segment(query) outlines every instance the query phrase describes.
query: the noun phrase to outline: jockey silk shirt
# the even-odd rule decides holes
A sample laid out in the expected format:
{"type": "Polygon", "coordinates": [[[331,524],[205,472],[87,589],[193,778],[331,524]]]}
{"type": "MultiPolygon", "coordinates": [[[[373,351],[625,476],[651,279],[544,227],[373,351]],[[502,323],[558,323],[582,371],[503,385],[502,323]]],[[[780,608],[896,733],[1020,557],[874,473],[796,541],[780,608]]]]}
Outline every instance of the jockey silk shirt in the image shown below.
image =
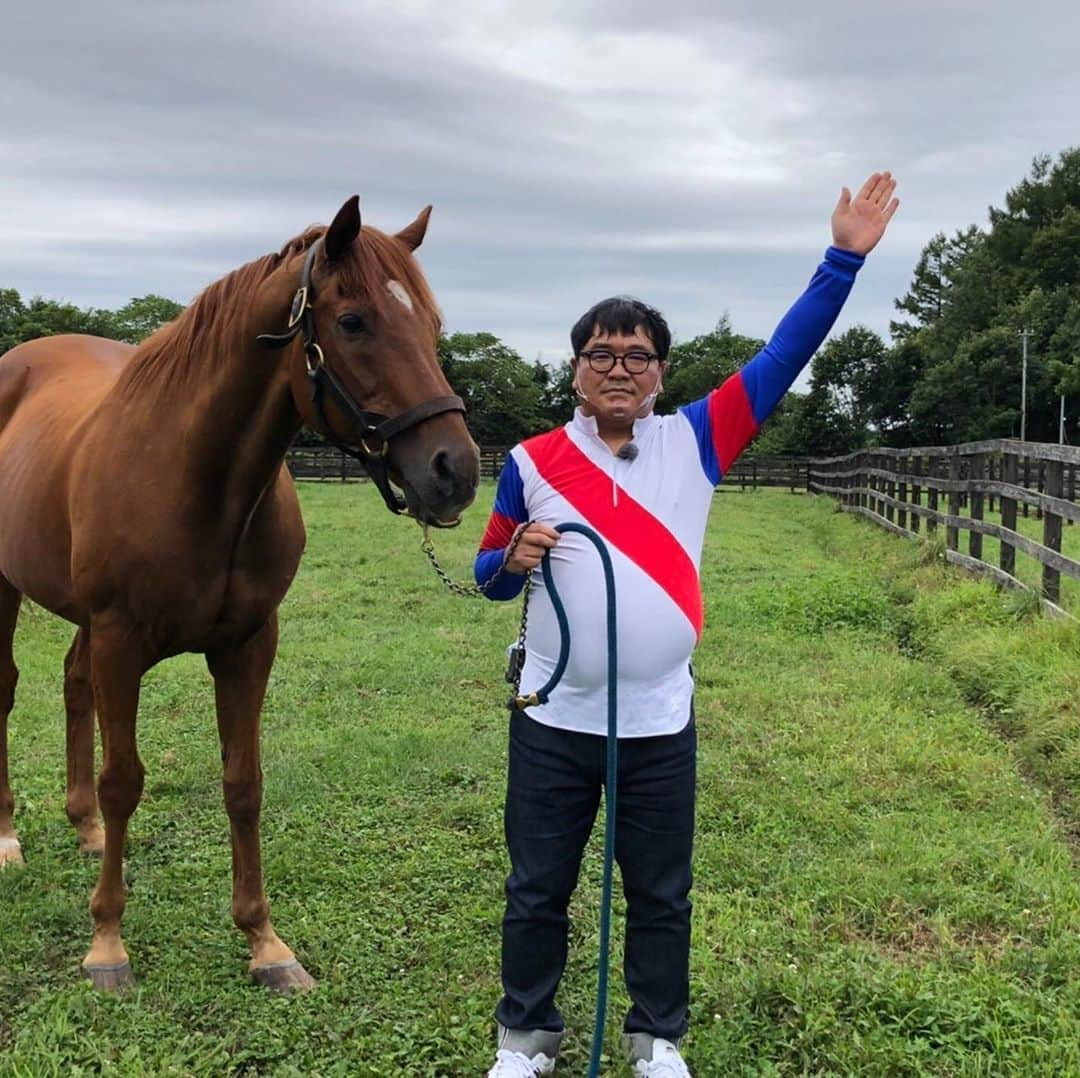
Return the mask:
{"type": "MultiPolygon", "coordinates": [[[[499,571],[515,528],[530,519],[552,526],[571,521],[588,525],[602,536],[611,554],[616,593],[618,680],[618,736],[632,738],[676,733],[688,722],[693,685],[689,662],[705,622],[698,570],[713,490],[767,419],[826,336],[849,293],[863,257],[831,246],[808,287],[758,354],[711,393],[667,416],[651,414],[634,422],[633,442],[639,452],[633,460],[617,457],[599,437],[595,420],[578,409],[565,427],[528,439],[511,449],[499,479],[494,507],[475,562],[475,580],[484,584],[499,571]]],[[[526,710],[531,719],[553,727],[603,736],[607,730],[607,626],[605,582],[599,555],[589,538],[565,532],[550,554],[551,570],[570,625],[571,643],[567,668],[546,704],[526,710]]],[[[557,619],[539,567],[533,573],[521,691],[524,696],[545,684],[554,670],[561,645],[557,619]]],[[[513,599],[524,586],[525,576],[504,572],[488,595],[494,599],[513,599]]]]}

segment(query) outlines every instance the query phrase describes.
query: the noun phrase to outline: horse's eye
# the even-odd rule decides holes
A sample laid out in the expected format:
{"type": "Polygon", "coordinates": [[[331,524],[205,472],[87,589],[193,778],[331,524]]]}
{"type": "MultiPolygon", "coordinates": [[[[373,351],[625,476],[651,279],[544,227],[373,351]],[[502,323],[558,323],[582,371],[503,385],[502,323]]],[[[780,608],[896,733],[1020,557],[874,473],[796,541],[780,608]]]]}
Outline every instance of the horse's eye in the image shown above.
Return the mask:
{"type": "Polygon", "coordinates": [[[338,324],[346,334],[358,334],[364,331],[366,324],[363,318],[355,314],[350,313],[342,316],[338,319],[338,324]]]}

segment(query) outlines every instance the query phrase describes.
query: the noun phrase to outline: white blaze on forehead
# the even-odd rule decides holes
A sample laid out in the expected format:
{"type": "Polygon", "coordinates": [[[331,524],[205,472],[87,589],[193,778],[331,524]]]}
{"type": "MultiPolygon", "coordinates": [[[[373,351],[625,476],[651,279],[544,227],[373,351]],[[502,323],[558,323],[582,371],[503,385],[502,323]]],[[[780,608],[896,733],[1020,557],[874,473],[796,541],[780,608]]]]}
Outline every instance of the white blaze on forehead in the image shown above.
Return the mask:
{"type": "Polygon", "coordinates": [[[387,291],[412,312],[413,309],[413,302],[408,292],[402,284],[396,280],[392,279],[387,282],[387,291]]]}

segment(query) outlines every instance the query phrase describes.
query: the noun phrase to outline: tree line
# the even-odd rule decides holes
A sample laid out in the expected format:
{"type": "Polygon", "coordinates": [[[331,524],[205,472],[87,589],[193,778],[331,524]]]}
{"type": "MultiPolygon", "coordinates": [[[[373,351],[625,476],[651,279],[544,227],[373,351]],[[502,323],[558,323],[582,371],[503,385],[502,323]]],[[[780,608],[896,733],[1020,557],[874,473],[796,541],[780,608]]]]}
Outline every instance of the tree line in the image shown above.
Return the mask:
{"type": "MultiPolygon", "coordinates": [[[[988,228],[971,225],[952,236],[934,235],[919,256],[908,292],[894,302],[899,317],[890,323],[890,343],[863,325],[829,339],[812,361],[809,393],[789,393],[755,442],[756,452],[808,455],[838,454],[871,445],[901,447],[1019,436],[1021,425],[1021,330],[1026,331],[1028,355],[1026,433],[1029,440],[1057,441],[1060,397],[1075,407],[1080,394],[1080,147],[1036,158],[1027,177],[1006,193],[1004,208],[990,207],[988,228]]],[[[468,405],[470,428],[479,444],[506,446],[568,420],[576,403],[569,361],[555,366],[528,361],[495,335],[486,332],[441,335],[437,352],[449,382],[468,405]]],[[[0,290],[0,352],[24,340],[56,333],[88,333],[136,343],[184,310],[180,304],[155,294],[136,298],[117,310],[87,309],[36,297],[25,303],[16,290],[0,290]]],[[[726,314],[710,332],[672,345],[659,411],[668,412],[707,393],[752,357],[765,342],[735,333],[726,314]]]]}

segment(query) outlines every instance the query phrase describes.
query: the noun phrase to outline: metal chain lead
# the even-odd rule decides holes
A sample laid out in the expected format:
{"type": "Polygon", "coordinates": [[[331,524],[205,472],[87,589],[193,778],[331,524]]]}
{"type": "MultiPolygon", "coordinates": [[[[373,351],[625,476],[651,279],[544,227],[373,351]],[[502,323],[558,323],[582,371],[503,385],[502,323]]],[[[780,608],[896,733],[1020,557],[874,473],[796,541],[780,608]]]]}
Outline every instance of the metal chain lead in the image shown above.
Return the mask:
{"type": "MultiPolygon", "coordinates": [[[[486,597],[495,584],[506,571],[506,566],[513,555],[522,536],[532,521],[528,521],[518,527],[507,548],[502,564],[495,574],[482,585],[464,584],[452,579],[441,566],[434,551],[434,547],[429,535],[427,525],[423,526],[423,537],[421,548],[427,557],[438,577],[451,592],[466,598],[486,597]]],[[[531,572],[526,579],[526,590],[531,582],[531,572]]]]}
{"type": "Polygon", "coordinates": [[[511,701],[516,700],[520,695],[520,681],[524,665],[529,601],[532,585],[532,569],[527,576],[523,591],[523,599],[521,617],[518,638],[516,646],[520,660],[513,667],[514,676],[511,682],[514,691],[511,701]]]}
{"type": "MultiPolygon", "coordinates": [[[[468,598],[485,597],[506,570],[506,566],[513,555],[522,536],[533,521],[528,521],[518,527],[509,544],[501,566],[497,572],[482,585],[463,584],[452,579],[440,565],[426,526],[421,547],[439,578],[452,593],[468,598]]],[[[516,657],[510,668],[511,675],[506,678],[512,684],[514,691],[511,703],[520,696],[520,680],[524,662],[529,600],[532,586],[532,570],[526,576],[522,597],[522,612],[517,642],[515,647],[516,657]]]]}

